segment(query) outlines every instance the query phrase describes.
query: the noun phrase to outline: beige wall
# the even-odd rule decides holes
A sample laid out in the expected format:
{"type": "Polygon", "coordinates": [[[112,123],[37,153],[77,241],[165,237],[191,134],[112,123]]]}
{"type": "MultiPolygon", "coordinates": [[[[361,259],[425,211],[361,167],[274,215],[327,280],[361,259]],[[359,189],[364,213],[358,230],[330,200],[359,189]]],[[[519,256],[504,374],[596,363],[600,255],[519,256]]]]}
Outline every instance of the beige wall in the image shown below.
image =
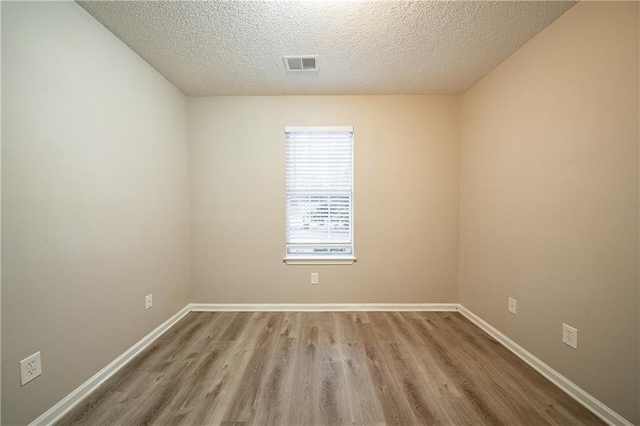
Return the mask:
{"type": "Polygon", "coordinates": [[[458,218],[458,101],[456,96],[347,96],[325,97],[307,96],[303,97],[227,97],[190,99],[190,128],[191,269],[193,301],[216,303],[256,303],[455,302],[457,297],[458,218]],[[284,128],[288,125],[353,125],[355,150],[354,191],[356,264],[348,266],[296,266],[282,264],[285,247],[285,152],[284,128]],[[320,286],[310,286],[311,271],[319,272],[320,286]]]}
{"type": "Polygon", "coordinates": [[[638,423],[639,314],[638,185],[638,90],[638,3],[620,3],[580,2],[465,93],[461,100],[461,209],[460,302],[575,383],[630,420],[638,423]],[[563,321],[579,329],[578,352],[560,342],[563,321]],[[518,300],[518,316],[507,313],[507,296],[518,300]]]}
{"type": "Polygon", "coordinates": [[[189,302],[186,98],[74,2],[2,2],[2,416],[2,424],[23,424],[37,417],[189,302]],[[42,353],[43,375],[20,388],[18,361],[38,351],[42,353]],[[144,296],[154,294],[154,308],[144,310],[144,296]]]}
{"type": "MultiPolygon", "coordinates": [[[[0,187],[1,189],[1,146],[2,122],[1,118],[2,104],[1,100],[2,98],[2,89],[0,83],[0,187]]],[[[1,309],[2,301],[1,270],[1,242],[0,245],[0,355],[2,351],[1,338],[1,309]]],[[[1,26],[2,18],[2,8],[0,4],[0,47],[2,44],[2,24],[1,26]]],[[[1,392],[2,387],[1,384],[1,373],[0,375],[0,424],[2,419],[1,408],[1,403],[2,399],[1,392]]],[[[2,69],[1,48],[0,51],[0,82],[2,81],[2,69]]],[[[0,189],[0,222],[1,224],[1,191],[0,189]]],[[[0,243],[1,241],[1,225],[0,227],[0,243]]],[[[1,372],[1,361],[0,363],[0,374],[1,372]]]]}

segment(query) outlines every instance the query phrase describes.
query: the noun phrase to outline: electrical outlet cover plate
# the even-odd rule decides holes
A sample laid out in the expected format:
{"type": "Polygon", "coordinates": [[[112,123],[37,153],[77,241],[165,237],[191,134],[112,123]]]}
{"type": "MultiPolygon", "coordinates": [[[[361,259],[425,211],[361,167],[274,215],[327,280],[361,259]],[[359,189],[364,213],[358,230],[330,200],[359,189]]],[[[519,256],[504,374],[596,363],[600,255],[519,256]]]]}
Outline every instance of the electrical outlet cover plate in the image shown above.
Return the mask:
{"type": "Polygon", "coordinates": [[[508,311],[513,314],[516,315],[517,313],[517,303],[515,299],[509,297],[508,300],[508,311]]]}
{"type": "Polygon", "coordinates": [[[20,366],[21,378],[21,386],[25,386],[24,385],[42,374],[41,362],[40,351],[30,356],[19,362],[20,366]]]}
{"type": "Polygon", "coordinates": [[[147,310],[151,308],[153,305],[152,298],[152,294],[148,295],[147,295],[145,299],[145,306],[147,310]]]}
{"type": "Polygon", "coordinates": [[[319,283],[319,274],[315,272],[313,273],[311,273],[311,284],[316,285],[320,284],[319,283]]]}
{"type": "Polygon", "coordinates": [[[575,328],[563,323],[563,330],[562,341],[566,344],[577,350],[578,348],[578,330],[575,328]]]}

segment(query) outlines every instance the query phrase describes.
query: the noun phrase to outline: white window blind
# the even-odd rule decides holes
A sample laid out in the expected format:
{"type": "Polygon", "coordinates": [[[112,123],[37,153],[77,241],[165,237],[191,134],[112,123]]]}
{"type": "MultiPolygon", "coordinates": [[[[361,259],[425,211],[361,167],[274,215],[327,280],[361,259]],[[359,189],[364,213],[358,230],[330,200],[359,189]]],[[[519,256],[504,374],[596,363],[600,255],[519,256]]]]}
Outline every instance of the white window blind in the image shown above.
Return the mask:
{"type": "Polygon", "coordinates": [[[333,256],[353,256],[353,127],[286,127],[285,131],[286,139],[286,234],[287,256],[313,257],[318,258],[333,256]]]}

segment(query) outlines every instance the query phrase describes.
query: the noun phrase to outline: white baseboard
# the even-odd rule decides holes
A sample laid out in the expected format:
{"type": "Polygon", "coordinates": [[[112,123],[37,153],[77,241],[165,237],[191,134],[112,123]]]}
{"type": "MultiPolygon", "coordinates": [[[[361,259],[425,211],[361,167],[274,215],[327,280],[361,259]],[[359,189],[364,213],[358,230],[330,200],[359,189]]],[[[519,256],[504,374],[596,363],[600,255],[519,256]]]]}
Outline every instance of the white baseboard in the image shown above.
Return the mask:
{"type": "Polygon", "coordinates": [[[32,422],[30,425],[50,425],[59,420],[68,412],[137,355],[151,344],[155,340],[191,311],[188,305],[148,334],[126,351],[69,394],[63,399],[32,422]]]}
{"type": "Polygon", "coordinates": [[[326,312],[349,311],[458,311],[458,303],[409,303],[389,304],[383,303],[327,304],[221,304],[199,303],[193,303],[189,305],[191,311],[245,311],[292,312],[321,311],[326,312]]]}
{"type": "Polygon", "coordinates": [[[582,405],[608,424],[613,425],[634,426],[630,422],[558,372],[519,345],[478,316],[463,306],[459,304],[459,312],[480,328],[491,336],[525,362],[582,405]]]}

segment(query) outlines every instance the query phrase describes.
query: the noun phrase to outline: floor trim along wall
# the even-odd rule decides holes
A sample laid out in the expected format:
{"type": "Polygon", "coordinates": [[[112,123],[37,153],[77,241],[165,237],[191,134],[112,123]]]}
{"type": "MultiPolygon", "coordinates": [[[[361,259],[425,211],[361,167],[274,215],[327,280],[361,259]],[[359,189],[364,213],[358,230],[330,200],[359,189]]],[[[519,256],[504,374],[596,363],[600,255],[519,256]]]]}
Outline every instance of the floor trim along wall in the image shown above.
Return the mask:
{"type": "Polygon", "coordinates": [[[165,332],[169,329],[190,312],[189,304],[155,329],[145,336],[117,358],[102,369],[59,402],[31,423],[31,425],[51,425],[57,421],[103,383],[165,332]]]}
{"type": "Polygon", "coordinates": [[[604,421],[611,425],[615,425],[634,426],[627,420],[558,372],[519,345],[478,316],[463,306],[458,304],[458,311],[476,325],[512,352],[570,396],[588,409],[604,421]]]}
{"type": "Polygon", "coordinates": [[[458,311],[475,324],[573,398],[610,425],[633,426],[627,420],[540,360],[462,305],[455,303],[431,304],[211,304],[193,303],[188,305],[147,335],[66,397],[31,423],[31,425],[49,425],[54,423],[86,397],[139,353],[191,311],[320,311],[324,312],[341,311],[458,311]]]}
{"type": "Polygon", "coordinates": [[[383,303],[373,304],[269,304],[208,304],[192,303],[189,308],[193,311],[258,311],[281,312],[299,312],[314,311],[327,312],[350,311],[451,311],[458,311],[458,303],[433,303],[411,304],[404,303],[398,304],[387,304],[383,303]]]}

